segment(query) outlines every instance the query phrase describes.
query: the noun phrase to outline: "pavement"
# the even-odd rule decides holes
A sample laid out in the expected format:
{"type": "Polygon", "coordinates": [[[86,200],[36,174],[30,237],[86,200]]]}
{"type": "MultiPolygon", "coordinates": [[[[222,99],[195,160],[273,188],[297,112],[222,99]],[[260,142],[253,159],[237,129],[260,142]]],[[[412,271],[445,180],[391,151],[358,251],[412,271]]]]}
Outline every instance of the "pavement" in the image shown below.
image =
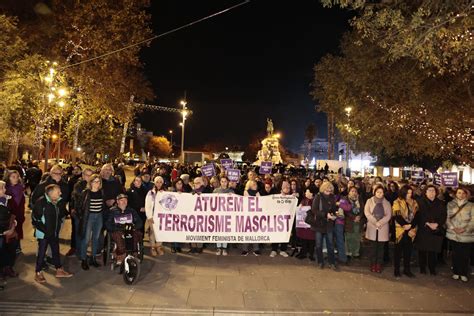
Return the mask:
{"type": "MultiPolygon", "coordinates": [[[[471,279],[467,284],[452,280],[448,265],[442,266],[437,277],[418,275],[415,279],[394,278],[391,266],[380,274],[369,273],[365,260],[341,267],[341,271],[320,270],[313,261],[282,257],[270,258],[268,248],[261,257],[252,256],[241,257],[238,249],[231,249],[228,257],[216,256],[212,247],[200,255],[170,253],[168,247],[165,256],[155,257],[145,256],[139,281],[135,286],[126,286],[121,276],[107,267],[92,268],[88,271],[82,271],[77,257],[62,257],[65,269],[75,274],[71,279],[55,279],[51,268],[45,275],[47,284],[34,283],[34,269],[36,242],[32,235],[31,223],[28,218],[25,225],[27,239],[22,242],[23,253],[17,260],[16,269],[20,274],[19,278],[9,279],[5,290],[0,293],[0,315],[46,314],[117,315],[165,315],[169,314],[198,315],[324,315],[328,314],[359,315],[461,315],[474,315],[474,283],[471,279]]],[[[62,231],[61,253],[65,254],[69,248],[70,221],[67,220],[62,231]]]]}

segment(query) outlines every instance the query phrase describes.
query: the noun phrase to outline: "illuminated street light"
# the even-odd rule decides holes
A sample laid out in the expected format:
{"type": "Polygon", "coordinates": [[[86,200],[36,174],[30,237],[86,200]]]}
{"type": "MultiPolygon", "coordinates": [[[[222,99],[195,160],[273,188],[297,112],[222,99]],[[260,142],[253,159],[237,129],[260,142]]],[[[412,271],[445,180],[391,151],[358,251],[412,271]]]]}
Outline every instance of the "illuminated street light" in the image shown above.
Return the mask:
{"type": "Polygon", "coordinates": [[[54,134],[50,137],[54,140],[55,140],[59,137],[55,134],[54,134]]]}
{"type": "Polygon", "coordinates": [[[66,96],[67,94],[67,93],[66,89],[62,88],[61,87],[58,91],[58,95],[62,97],[66,96]]]}
{"type": "Polygon", "coordinates": [[[82,150],[81,147],[77,147],[76,150],[79,152],[82,150]]]}

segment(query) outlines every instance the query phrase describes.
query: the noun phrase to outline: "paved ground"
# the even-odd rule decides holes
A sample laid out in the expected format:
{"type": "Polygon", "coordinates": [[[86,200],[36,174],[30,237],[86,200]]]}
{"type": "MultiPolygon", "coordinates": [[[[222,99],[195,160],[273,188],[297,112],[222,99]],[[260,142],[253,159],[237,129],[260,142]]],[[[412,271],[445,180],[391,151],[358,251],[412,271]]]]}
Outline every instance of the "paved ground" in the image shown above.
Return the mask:
{"type": "MultiPolygon", "coordinates": [[[[402,278],[398,280],[392,277],[392,269],[387,269],[380,275],[368,273],[365,261],[342,268],[341,272],[319,269],[309,261],[302,262],[293,258],[268,258],[268,251],[261,257],[241,257],[235,248],[228,257],[216,257],[211,249],[202,255],[174,254],[168,253],[161,257],[154,258],[146,256],[142,266],[142,277],[136,286],[126,286],[120,276],[104,267],[83,272],[76,257],[64,258],[65,268],[75,274],[73,278],[58,280],[51,273],[46,273],[48,284],[42,285],[33,282],[36,241],[32,238],[23,241],[24,253],[18,259],[17,268],[21,276],[17,279],[9,279],[6,290],[0,293],[0,314],[23,313],[52,314],[56,313],[71,314],[177,314],[285,314],[358,314],[362,315],[385,314],[469,314],[474,315],[474,301],[473,280],[466,284],[450,280],[449,267],[443,267],[439,276],[435,277],[417,275],[417,279],[402,278]]],[[[66,240],[69,230],[69,220],[63,230],[62,237],[66,240]]],[[[26,235],[31,237],[31,225],[27,222],[26,235]]],[[[60,247],[63,254],[69,249],[65,243],[60,247]]]]}

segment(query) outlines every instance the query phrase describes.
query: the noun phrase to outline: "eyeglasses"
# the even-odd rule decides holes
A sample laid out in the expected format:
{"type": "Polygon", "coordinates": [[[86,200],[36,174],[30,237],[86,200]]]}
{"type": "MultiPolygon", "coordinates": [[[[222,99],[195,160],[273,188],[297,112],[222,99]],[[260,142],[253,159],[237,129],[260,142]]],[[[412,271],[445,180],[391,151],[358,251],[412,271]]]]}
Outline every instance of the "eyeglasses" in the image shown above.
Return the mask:
{"type": "Polygon", "coordinates": [[[62,175],[62,172],[53,172],[50,174],[57,175],[62,175]]]}
{"type": "Polygon", "coordinates": [[[97,180],[92,181],[92,183],[100,183],[100,180],[96,179],[97,180]]]}

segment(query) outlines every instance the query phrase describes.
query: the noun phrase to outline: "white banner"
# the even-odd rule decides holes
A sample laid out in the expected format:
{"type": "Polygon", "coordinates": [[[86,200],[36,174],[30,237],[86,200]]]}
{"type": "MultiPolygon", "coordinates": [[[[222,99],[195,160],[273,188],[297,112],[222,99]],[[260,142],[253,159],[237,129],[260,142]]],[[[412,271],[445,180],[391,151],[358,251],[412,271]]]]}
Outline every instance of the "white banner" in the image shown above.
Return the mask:
{"type": "Polygon", "coordinates": [[[201,243],[284,243],[289,241],[297,206],[297,200],[294,196],[273,195],[260,197],[242,196],[231,194],[197,194],[166,192],[161,192],[156,196],[154,216],[153,214],[155,236],[157,241],[166,242],[201,243]]]}

